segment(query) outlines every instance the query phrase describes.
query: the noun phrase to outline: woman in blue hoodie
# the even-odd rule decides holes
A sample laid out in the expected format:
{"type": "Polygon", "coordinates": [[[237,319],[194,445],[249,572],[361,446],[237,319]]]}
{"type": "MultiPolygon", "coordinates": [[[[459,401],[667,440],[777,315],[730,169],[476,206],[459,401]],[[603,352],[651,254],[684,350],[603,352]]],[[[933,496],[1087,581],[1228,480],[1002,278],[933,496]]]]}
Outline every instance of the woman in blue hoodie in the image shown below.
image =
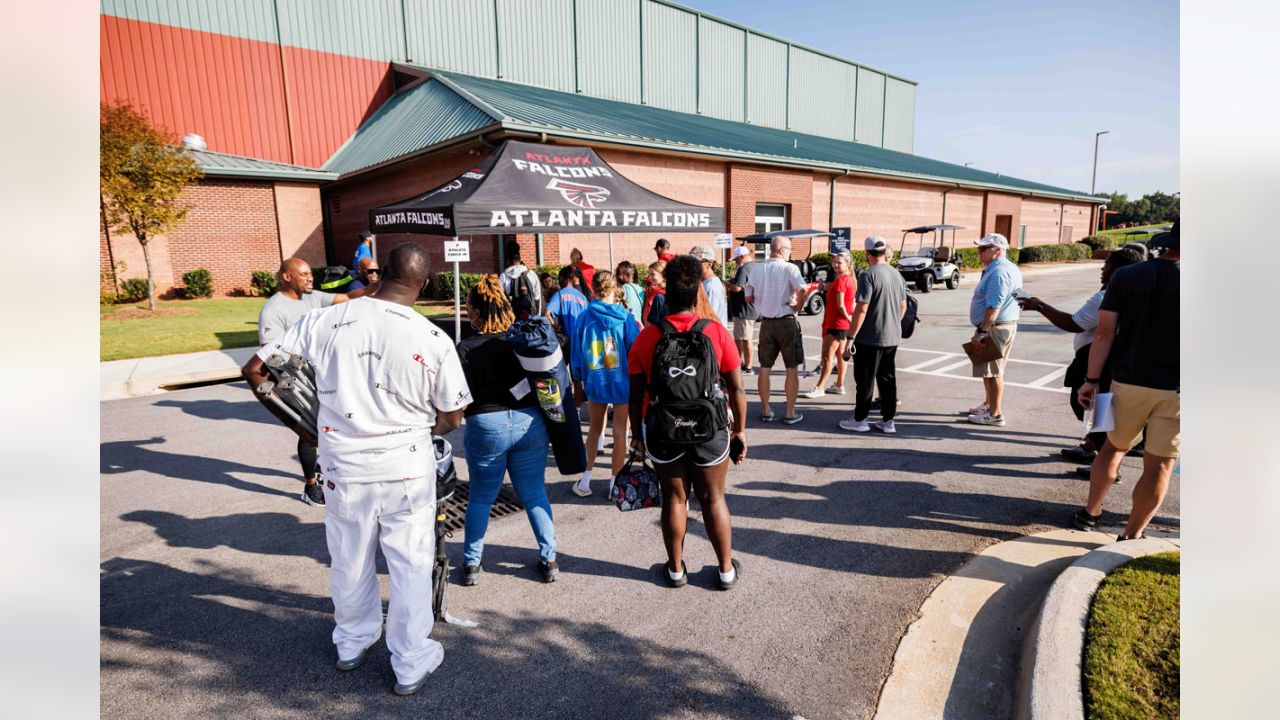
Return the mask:
{"type": "Polygon", "coordinates": [[[614,405],[613,426],[614,441],[610,477],[616,476],[624,466],[628,447],[627,432],[630,383],[627,367],[627,355],[641,328],[624,303],[622,290],[611,272],[601,270],[596,272],[593,281],[595,297],[576,321],[576,341],[571,344],[571,365],[574,377],[581,378],[588,402],[590,424],[587,442],[587,469],[571,490],[580,497],[590,497],[591,471],[598,453],[609,405],[614,405]]]}

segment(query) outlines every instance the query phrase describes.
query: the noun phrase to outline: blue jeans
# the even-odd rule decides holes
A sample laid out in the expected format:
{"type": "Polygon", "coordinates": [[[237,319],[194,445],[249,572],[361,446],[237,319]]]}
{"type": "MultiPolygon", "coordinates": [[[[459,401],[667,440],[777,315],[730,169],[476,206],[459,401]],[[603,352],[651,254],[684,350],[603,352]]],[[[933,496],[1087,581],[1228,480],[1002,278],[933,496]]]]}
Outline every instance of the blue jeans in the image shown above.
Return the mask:
{"type": "Polygon", "coordinates": [[[465,521],[464,564],[480,565],[491,508],[500,490],[505,474],[509,471],[514,489],[525,509],[539,547],[540,560],[549,562],[555,560],[555,532],[551,508],[545,492],[545,473],[549,439],[544,421],[537,407],[478,414],[467,418],[464,433],[464,443],[469,480],[469,498],[465,521]]]}

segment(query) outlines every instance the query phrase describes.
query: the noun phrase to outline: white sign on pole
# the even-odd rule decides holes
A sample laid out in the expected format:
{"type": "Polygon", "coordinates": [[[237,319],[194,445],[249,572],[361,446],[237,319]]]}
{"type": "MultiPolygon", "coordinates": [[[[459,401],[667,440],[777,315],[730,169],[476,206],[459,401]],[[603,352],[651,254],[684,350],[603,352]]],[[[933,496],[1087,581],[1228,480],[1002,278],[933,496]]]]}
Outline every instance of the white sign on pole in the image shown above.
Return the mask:
{"type": "Polygon", "coordinates": [[[470,262],[469,251],[470,242],[465,240],[448,240],[444,242],[445,262],[470,262]]]}
{"type": "Polygon", "coordinates": [[[733,235],[729,233],[722,233],[716,235],[714,239],[716,249],[728,249],[732,248],[733,240],[733,235]]]}

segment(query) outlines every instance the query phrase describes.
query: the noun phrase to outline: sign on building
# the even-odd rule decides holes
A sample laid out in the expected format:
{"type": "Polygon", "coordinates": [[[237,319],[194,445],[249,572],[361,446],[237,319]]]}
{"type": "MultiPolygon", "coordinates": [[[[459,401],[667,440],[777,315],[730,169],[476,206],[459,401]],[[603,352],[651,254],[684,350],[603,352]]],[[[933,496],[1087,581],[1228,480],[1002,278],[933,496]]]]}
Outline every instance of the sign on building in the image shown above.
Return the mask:
{"type": "Polygon", "coordinates": [[[470,257],[469,250],[470,242],[466,240],[448,240],[444,242],[445,262],[470,262],[470,257]]]}
{"type": "Polygon", "coordinates": [[[835,236],[831,238],[829,243],[830,253],[833,254],[850,252],[851,246],[851,227],[838,227],[831,229],[835,236]]]}

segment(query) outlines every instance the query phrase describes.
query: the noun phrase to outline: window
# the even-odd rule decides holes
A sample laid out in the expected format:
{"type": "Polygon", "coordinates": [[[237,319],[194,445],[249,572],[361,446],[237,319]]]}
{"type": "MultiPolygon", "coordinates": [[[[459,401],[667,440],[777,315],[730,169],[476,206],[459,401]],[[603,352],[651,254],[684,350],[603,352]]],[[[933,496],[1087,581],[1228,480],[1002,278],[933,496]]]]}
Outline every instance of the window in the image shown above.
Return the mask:
{"type": "MultiPolygon", "coordinates": [[[[756,233],[770,232],[788,229],[788,206],[779,204],[764,204],[758,203],[756,207],[755,228],[756,233]]],[[[768,255],[768,245],[762,244],[756,246],[755,256],[757,260],[765,259],[768,255]]]]}

